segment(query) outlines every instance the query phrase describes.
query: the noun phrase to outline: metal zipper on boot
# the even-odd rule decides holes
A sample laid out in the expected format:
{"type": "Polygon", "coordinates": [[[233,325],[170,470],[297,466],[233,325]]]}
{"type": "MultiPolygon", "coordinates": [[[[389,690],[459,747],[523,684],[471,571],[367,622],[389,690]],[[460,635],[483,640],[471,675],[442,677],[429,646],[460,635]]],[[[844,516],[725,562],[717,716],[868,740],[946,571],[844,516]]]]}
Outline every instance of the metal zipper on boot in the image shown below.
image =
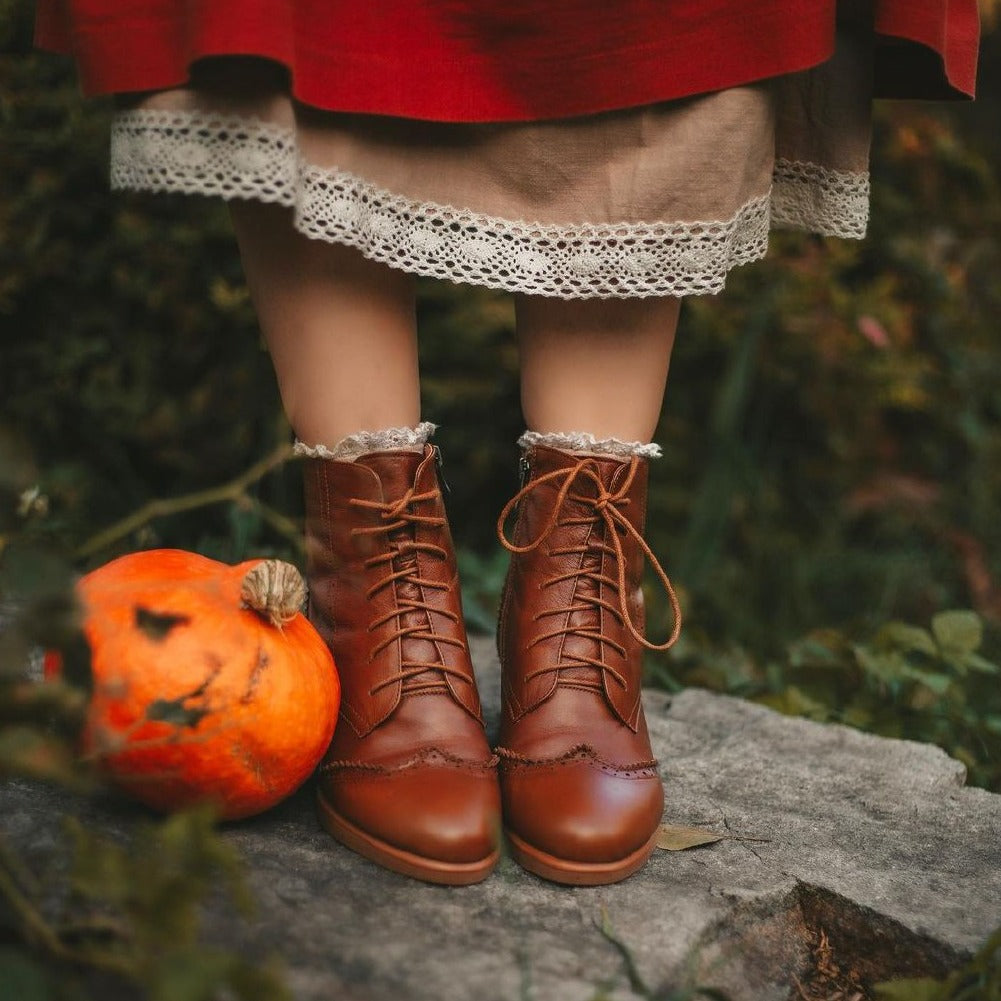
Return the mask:
{"type": "Polygon", "coordinates": [[[444,489],[445,493],[450,494],[451,490],[450,486],[444,476],[443,471],[443,461],[440,449],[436,446],[432,446],[435,458],[439,481],[444,489]]]}
{"type": "Polygon", "coordinates": [[[531,470],[531,466],[530,462],[526,456],[522,455],[519,461],[519,487],[523,488],[527,481],[531,470]]]}

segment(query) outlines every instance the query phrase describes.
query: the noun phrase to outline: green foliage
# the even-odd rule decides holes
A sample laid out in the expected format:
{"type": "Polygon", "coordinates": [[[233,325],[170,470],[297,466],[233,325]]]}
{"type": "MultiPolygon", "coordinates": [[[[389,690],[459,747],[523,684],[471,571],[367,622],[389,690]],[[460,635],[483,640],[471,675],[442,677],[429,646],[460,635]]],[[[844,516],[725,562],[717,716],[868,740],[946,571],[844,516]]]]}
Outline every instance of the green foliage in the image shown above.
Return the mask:
{"type": "MultiPolygon", "coordinates": [[[[769,260],[733,272],[725,295],[686,302],[659,437],[667,454],[652,470],[647,534],[681,592],[686,618],[685,638],[671,669],[651,667],[663,684],[698,683],[785,701],[785,708],[938,741],[968,762],[975,780],[997,785],[995,721],[1001,714],[1001,695],[980,672],[939,664],[922,683],[912,673],[930,670],[915,654],[898,654],[913,676],[896,680],[851,645],[888,621],[927,622],[943,608],[971,608],[987,626],[979,656],[997,662],[1001,596],[1001,533],[995,507],[1001,488],[1001,363],[995,325],[1001,302],[1001,137],[985,124],[1001,113],[1001,36],[986,39],[979,102],[967,107],[892,105],[881,110],[875,139],[872,220],[865,243],[776,236],[769,260]],[[785,652],[823,623],[841,637],[838,670],[797,667],[785,652]],[[932,692],[942,705],[914,707],[932,692]]],[[[61,60],[27,53],[0,61],[0,231],[0,421],[7,450],[27,445],[38,462],[19,479],[13,524],[0,528],[53,551],[73,551],[153,500],[195,496],[251,467],[289,435],[255,325],[224,206],[198,199],[108,193],[106,180],[107,104],[80,101],[71,72],[61,60]]],[[[496,512],[517,487],[518,381],[511,298],[482,290],[425,281],[419,302],[425,414],[437,422],[471,625],[489,632],[506,561],[493,536],[496,512]]],[[[165,508],[87,558],[95,563],[137,546],[173,545],[229,560],[272,554],[299,557],[294,541],[301,509],[297,469],[288,463],[210,506],[165,508]]],[[[647,620],[654,639],[665,636],[670,618],[661,595],[649,593],[647,620]]],[[[5,636],[1,643],[29,645],[28,637],[5,636]]]]}
{"type": "Polygon", "coordinates": [[[1001,791],[1001,716],[998,691],[1001,665],[982,654],[983,622],[974,612],[957,610],[937,613],[928,630],[894,620],[882,626],[864,643],[842,631],[830,628],[814,630],[789,644],[781,657],[759,660],[740,647],[713,647],[697,637],[687,637],[673,649],[667,662],[651,662],[649,668],[654,678],[673,690],[693,684],[748,697],[788,714],[844,723],[885,736],[936,743],[967,766],[971,783],[1001,791]]]}
{"type": "MultiPolygon", "coordinates": [[[[659,439],[668,454],[653,469],[648,534],[681,586],[691,627],[738,642],[758,655],[775,654],[793,637],[822,622],[853,630],[873,628],[889,618],[924,621],[939,608],[967,606],[994,620],[1001,605],[997,580],[1001,533],[994,514],[1001,464],[999,361],[994,323],[1001,297],[998,238],[1001,221],[996,130],[984,127],[996,112],[1001,85],[985,69],[978,104],[954,109],[894,105],[882,111],[875,143],[871,236],[862,244],[797,236],[775,238],[771,259],[733,273],[726,294],[686,302],[659,439]]],[[[0,393],[4,422],[27,438],[41,466],[33,486],[48,513],[36,517],[38,532],[73,549],[153,498],[178,496],[234,476],[288,437],[266,356],[260,346],[224,206],[196,199],[106,192],[107,104],[81,102],[66,66],[51,57],[23,56],[0,63],[0,112],[6,140],[0,149],[0,393]]],[[[439,422],[456,539],[492,566],[494,515],[516,487],[517,359],[510,298],[497,293],[426,281],[419,306],[425,414],[439,422]]],[[[155,519],[92,558],[100,560],[135,546],[178,545],[232,561],[253,554],[296,554],[259,508],[233,501],[155,519]]],[[[294,519],[301,511],[295,466],[274,470],[255,487],[254,498],[294,519]]],[[[653,631],[667,629],[655,598],[650,619],[653,631]]],[[[996,36],[985,47],[985,68],[999,46],[996,36]]]]}
{"type": "Polygon", "coordinates": [[[464,617],[468,630],[490,635],[495,632],[500,598],[509,562],[507,552],[498,547],[485,557],[470,549],[459,549],[457,559],[462,586],[462,600],[464,617]]]}
{"type": "MultiPolygon", "coordinates": [[[[106,996],[146,998],[150,1001],[281,1001],[289,996],[274,965],[261,966],[201,941],[200,915],[204,903],[223,889],[244,913],[251,905],[236,852],[218,837],[211,813],[192,811],[131,828],[125,842],[98,833],[75,818],[65,819],[65,851],[39,873],[0,835],[0,981],[7,996],[23,1001],[81,1001],[106,996]]],[[[22,501],[37,473],[26,452],[0,433],[0,779],[18,777],[50,782],[85,796],[101,789],[97,777],[75,751],[85,718],[90,685],[89,653],[80,631],[69,564],[32,536],[29,511],[22,501]],[[34,681],[25,671],[41,649],[59,651],[62,681],[34,681]]]]}
{"type": "Polygon", "coordinates": [[[941,980],[930,978],[901,979],[875,985],[875,1001],[1001,1001],[1001,928],[998,928],[968,962],[941,980]]]}
{"type": "MultiPolygon", "coordinates": [[[[871,233],[863,244],[789,235],[773,238],[771,259],[732,274],[726,295],[686,302],[659,438],[666,457],[652,468],[648,534],[681,592],[688,625],[670,658],[650,662],[651,677],[670,689],[694,683],[759,699],[785,711],[936,743],[968,764],[972,781],[1001,790],[1001,687],[998,683],[1001,555],[1001,358],[996,339],[1001,300],[1001,35],[985,39],[979,100],[969,107],[887,106],[876,123],[871,233]]],[[[0,68],[0,617],[0,775],[31,776],[88,791],[95,783],[72,753],[90,681],[69,584],[77,566],[68,555],[154,499],[195,496],[248,469],[289,437],[266,354],[262,351],[224,206],[189,198],[108,194],[106,175],[108,103],[82,101],[64,61],[30,53],[30,4],[0,0],[0,68]],[[61,650],[66,683],[42,687],[24,681],[22,667],[39,645],[61,650]]],[[[0,978],[26,1000],[85,998],[92,982],[60,975],[92,956],[105,956],[116,975],[167,1001],[214,997],[225,985],[237,997],[281,997],[271,975],[197,944],[197,902],[219,877],[232,888],[234,868],[203,815],[189,815],[137,833],[132,845],[110,844],[76,826],[69,935],[45,916],[31,876],[0,848],[0,894],[28,902],[8,931],[21,946],[0,948],[0,978]],[[144,852],[163,855],[163,870],[126,885],[144,852]]],[[[517,359],[510,299],[497,293],[425,281],[419,307],[425,414],[439,424],[470,625],[490,631],[506,562],[492,535],[497,512],[516,487],[517,359]]],[[[295,467],[277,466],[209,506],[169,504],[87,558],[95,563],[137,546],[180,546],[233,562],[251,555],[297,555],[290,539],[302,509],[295,467]]],[[[887,987],[886,997],[998,998],[997,939],[980,966],[942,983],[887,987]]],[[[649,594],[647,620],[655,639],[669,629],[663,598],[649,594]]]]}
{"type": "Polygon", "coordinates": [[[120,993],[130,987],[151,1001],[214,1001],[224,997],[252,1001],[281,1001],[290,997],[274,964],[260,967],[226,950],[199,944],[200,910],[205,898],[225,886],[238,907],[248,913],[251,906],[236,853],[218,839],[211,813],[188,810],[155,824],[138,825],[126,845],[97,834],[72,817],[65,820],[70,869],[63,877],[62,902],[58,916],[48,918],[45,900],[53,891],[51,876],[43,881],[5,848],[0,855],[0,894],[13,918],[12,926],[0,928],[25,947],[0,952],[0,966],[26,986],[26,998],[50,999],[103,997],[112,989],[120,993]]]}

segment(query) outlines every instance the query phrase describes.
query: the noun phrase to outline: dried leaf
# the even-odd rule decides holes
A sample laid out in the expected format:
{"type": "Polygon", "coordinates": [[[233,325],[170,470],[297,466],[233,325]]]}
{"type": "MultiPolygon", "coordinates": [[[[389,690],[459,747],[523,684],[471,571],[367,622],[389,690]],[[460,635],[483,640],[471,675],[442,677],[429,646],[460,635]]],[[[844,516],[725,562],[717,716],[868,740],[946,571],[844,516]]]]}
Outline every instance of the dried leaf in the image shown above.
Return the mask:
{"type": "Polygon", "coordinates": [[[728,836],[721,834],[693,827],[667,824],[661,824],[656,843],[658,848],[670,851],[680,851],[717,842],[728,836]]]}

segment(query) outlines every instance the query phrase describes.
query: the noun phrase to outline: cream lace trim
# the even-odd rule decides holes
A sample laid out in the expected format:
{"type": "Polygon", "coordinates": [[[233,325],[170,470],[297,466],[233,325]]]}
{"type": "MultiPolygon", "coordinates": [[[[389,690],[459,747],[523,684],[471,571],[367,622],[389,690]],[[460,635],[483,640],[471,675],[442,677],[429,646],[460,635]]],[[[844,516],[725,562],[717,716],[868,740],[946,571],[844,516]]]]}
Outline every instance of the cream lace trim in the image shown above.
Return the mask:
{"type": "Polygon", "coordinates": [[[302,188],[295,225],[307,236],[344,243],[359,248],[367,257],[416,274],[525,293],[570,298],[598,298],[706,294],[721,291],[729,268],[763,256],[768,244],[768,197],[752,200],[731,219],[723,222],[557,226],[511,221],[433,203],[417,203],[378,188],[348,174],[306,166],[301,177],[302,188]]]}
{"type": "Polygon", "coordinates": [[[321,444],[309,445],[297,440],[294,445],[294,454],[298,456],[319,458],[342,461],[352,461],[361,456],[372,452],[394,450],[421,450],[437,428],[435,424],[428,422],[422,422],[412,428],[403,427],[358,432],[345,437],[330,447],[321,444]]]}
{"type": "Polygon", "coordinates": [[[772,225],[836,236],[861,239],[866,235],[869,209],[870,182],[868,173],[835,171],[812,163],[779,158],[774,166],[771,211],[772,225]]]}
{"type": "Polygon", "coordinates": [[[708,295],[722,290],[728,269],[764,256],[772,222],[837,235],[862,236],[867,215],[868,175],[833,172],[815,165],[778,161],[773,194],[751,199],[729,219],[696,222],[551,225],[507,220],[432,202],[418,202],[382,189],[346,172],[309,165],[297,156],[294,131],[256,120],[189,112],[139,110],[117,114],[112,128],[111,179],[114,188],[207,194],[230,198],[255,198],[295,207],[295,226],[307,236],[354,246],[370,258],[411,273],[525,293],[570,298],[708,295]]]}
{"type": "Polygon", "coordinates": [[[295,136],[291,130],[257,120],[213,115],[199,112],[146,111],[121,112],[114,117],[111,133],[111,186],[115,189],[142,190],[214,195],[226,198],[251,198],[291,206],[295,204],[298,178],[295,136]]]}
{"type": "Polygon", "coordinates": [[[626,441],[616,438],[607,438],[599,439],[587,432],[544,432],[526,431],[519,438],[517,443],[523,450],[536,446],[544,446],[563,450],[626,457],[635,455],[649,459],[659,458],[663,455],[658,443],[644,443],[637,441],[626,441]]]}

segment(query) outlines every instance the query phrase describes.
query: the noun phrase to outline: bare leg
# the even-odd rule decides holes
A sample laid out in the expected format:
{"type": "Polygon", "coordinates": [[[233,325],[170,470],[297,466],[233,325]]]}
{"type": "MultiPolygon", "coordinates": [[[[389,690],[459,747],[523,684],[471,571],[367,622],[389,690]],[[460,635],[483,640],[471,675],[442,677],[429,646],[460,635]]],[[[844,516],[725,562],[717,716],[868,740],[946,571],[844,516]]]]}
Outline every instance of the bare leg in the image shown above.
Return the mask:
{"type": "Polygon", "coordinates": [[[411,276],[368,260],[352,248],[308,239],[293,229],[288,210],[272,205],[240,201],[231,203],[231,212],[251,295],[272,358],[285,410],[298,438],[310,444],[330,444],[359,431],[416,425],[420,418],[414,282],[411,276]]]}
{"type": "Polygon", "coordinates": [[[588,432],[599,438],[613,437],[626,441],[650,442],[659,418],[681,302],[675,298],[604,300],[570,300],[520,295],[515,299],[520,350],[522,407],[528,429],[543,432],[588,432]]]}

